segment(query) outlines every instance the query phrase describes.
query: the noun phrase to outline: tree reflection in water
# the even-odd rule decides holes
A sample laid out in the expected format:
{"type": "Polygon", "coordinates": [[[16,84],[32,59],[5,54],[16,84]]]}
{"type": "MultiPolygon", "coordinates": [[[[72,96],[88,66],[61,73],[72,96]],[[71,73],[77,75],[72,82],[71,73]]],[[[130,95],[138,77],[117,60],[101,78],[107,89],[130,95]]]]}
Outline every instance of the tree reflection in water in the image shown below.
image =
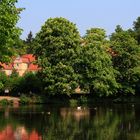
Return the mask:
{"type": "Polygon", "coordinates": [[[24,128],[26,127],[21,126],[23,127],[18,127],[14,130],[15,129],[11,126],[9,125],[4,128],[6,129],[3,129],[0,133],[0,140],[42,140],[42,137],[40,136],[39,135],[34,129],[31,133],[28,133],[26,129],[24,128]]]}
{"type": "Polygon", "coordinates": [[[131,104],[125,105],[118,105],[112,104],[114,105],[99,105],[87,107],[81,107],[80,109],[68,107],[48,106],[47,105],[41,106],[26,107],[12,108],[7,109],[3,108],[0,109],[0,140],[140,140],[140,106],[136,104],[133,108],[131,104]]]}
{"type": "Polygon", "coordinates": [[[74,108],[61,108],[60,111],[60,115],[65,119],[67,119],[70,115],[70,117],[74,117],[77,121],[80,121],[82,119],[87,118],[85,119],[89,118],[90,113],[88,108],[83,107],[85,108],[78,110],[80,109],[74,108]]]}

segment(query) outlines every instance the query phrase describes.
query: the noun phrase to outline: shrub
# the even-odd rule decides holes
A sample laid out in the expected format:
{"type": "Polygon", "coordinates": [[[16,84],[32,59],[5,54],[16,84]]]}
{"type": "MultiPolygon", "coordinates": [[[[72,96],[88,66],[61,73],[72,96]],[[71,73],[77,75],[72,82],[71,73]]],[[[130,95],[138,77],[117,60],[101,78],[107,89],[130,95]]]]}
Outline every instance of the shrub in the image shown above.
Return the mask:
{"type": "Polygon", "coordinates": [[[36,95],[35,95],[31,97],[32,101],[32,103],[38,103],[39,104],[44,103],[44,101],[43,97],[36,95]]]}
{"type": "Polygon", "coordinates": [[[75,107],[73,106],[77,106],[78,102],[76,99],[71,99],[69,100],[70,106],[75,107]]]}
{"type": "Polygon", "coordinates": [[[78,101],[79,101],[80,104],[87,104],[88,102],[88,101],[87,97],[83,96],[81,96],[78,101]]]}
{"type": "Polygon", "coordinates": [[[31,102],[31,98],[25,95],[21,95],[20,99],[20,103],[23,104],[29,104],[31,102]]]}
{"type": "Polygon", "coordinates": [[[0,105],[4,106],[5,105],[9,105],[10,103],[7,99],[3,99],[0,101],[0,105]]]}

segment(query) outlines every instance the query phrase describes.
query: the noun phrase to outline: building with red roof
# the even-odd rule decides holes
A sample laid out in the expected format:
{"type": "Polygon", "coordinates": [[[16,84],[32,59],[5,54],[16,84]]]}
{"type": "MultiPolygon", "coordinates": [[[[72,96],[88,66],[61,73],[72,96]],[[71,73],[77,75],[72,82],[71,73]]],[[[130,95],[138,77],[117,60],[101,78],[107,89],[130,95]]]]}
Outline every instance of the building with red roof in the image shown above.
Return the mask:
{"type": "Polygon", "coordinates": [[[1,67],[1,70],[5,72],[7,76],[8,75],[11,75],[14,69],[19,75],[19,76],[23,76],[26,72],[36,72],[40,69],[37,64],[34,64],[34,63],[36,60],[34,55],[32,54],[26,54],[21,56],[15,57],[12,58],[12,62],[8,64],[2,63],[4,64],[0,63],[1,67]]]}

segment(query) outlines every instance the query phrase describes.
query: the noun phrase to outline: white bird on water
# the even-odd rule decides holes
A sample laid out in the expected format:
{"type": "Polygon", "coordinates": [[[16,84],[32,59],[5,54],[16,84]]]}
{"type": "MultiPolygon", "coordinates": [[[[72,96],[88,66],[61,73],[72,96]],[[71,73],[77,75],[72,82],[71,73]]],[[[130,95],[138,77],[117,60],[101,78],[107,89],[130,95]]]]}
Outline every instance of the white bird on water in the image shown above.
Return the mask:
{"type": "Polygon", "coordinates": [[[81,110],[81,106],[79,106],[78,105],[77,110],[81,110]]]}
{"type": "Polygon", "coordinates": [[[49,115],[52,113],[48,112],[46,113],[49,115]]]}

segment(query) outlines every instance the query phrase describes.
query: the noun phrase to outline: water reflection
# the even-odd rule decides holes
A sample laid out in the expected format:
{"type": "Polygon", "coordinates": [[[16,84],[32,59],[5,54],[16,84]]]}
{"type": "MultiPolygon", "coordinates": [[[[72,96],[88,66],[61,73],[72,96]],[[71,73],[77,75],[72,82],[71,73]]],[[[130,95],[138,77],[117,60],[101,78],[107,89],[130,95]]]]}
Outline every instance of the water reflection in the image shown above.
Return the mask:
{"type": "Polygon", "coordinates": [[[61,108],[60,111],[60,116],[64,117],[62,118],[64,119],[68,119],[66,118],[72,117],[76,119],[78,121],[79,121],[85,118],[86,119],[88,119],[90,115],[89,108],[84,108],[86,107],[82,108],[79,108],[81,109],[75,108],[61,108]]]}
{"type": "Polygon", "coordinates": [[[0,108],[0,140],[78,140],[76,139],[83,140],[140,140],[140,104],[134,105],[129,104],[125,105],[121,105],[115,104],[109,105],[103,104],[105,105],[92,105],[87,107],[73,108],[69,107],[47,106],[49,105],[41,106],[33,106],[14,108],[6,107],[8,108],[0,108]]]}
{"type": "Polygon", "coordinates": [[[40,136],[39,135],[34,129],[32,132],[28,133],[26,129],[24,129],[26,128],[22,126],[18,127],[15,129],[10,125],[6,126],[1,132],[0,130],[0,140],[42,140],[42,137],[40,136]]]}

